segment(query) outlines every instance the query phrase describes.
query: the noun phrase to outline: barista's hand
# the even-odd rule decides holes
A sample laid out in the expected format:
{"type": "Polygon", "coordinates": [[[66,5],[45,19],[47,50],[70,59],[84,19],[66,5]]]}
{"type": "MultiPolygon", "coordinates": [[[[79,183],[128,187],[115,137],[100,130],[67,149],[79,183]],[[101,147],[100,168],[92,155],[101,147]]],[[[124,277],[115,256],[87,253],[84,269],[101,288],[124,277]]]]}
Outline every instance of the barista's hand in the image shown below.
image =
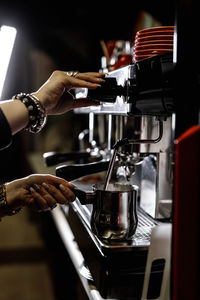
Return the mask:
{"type": "Polygon", "coordinates": [[[105,74],[101,73],[92,72],[86,73],[77,73],[75,77],[68,76],[66,72],[60,71],[55,71],[50,77],[47,81],[37,92],[32,94],[38,97],[43,104],[46,110],[46,113],[52,115],[61,114],[66,112],[72,109],[80,107],[84,107],[93,105],[97,105],[100,103],[90,101],[86,99],[74,99],[73,95],[69,92],[73,88],[81,88],[81,87],[90,89],[94,89],[99,87],[105,76],[105,74]]]}
{"type": "Polygon", "coordinates": [[[21,207],[26,206],[30,208],[35,211],[44,211],[49,210],[55,207],[57,203],[64,204],[75,200],[75,195],[71,190],[74,186],[70,183],[61,178],[50,175],[39,175],[31,175],[24,178],[15,180],[10,182],[6,184],[6,196],[8,204],[11,209],[15,209],[21,207]]]}

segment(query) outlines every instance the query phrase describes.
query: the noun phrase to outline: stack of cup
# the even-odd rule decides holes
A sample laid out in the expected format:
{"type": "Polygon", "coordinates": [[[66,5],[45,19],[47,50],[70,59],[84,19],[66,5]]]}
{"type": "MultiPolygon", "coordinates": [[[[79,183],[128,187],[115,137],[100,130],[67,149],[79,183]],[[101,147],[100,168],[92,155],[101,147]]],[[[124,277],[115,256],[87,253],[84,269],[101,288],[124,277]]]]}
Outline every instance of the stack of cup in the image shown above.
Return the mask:
{"type": "Polygon", "coordinates": [[[163,26],[159,27],[156,27],[144,29],[137,32],[135,38],[133,50],[133,62],[137,62],[141,60],[149,58],[156,55],[159,55],[168,53],[173,52],[173,39],[175,26],[163,26]]]}

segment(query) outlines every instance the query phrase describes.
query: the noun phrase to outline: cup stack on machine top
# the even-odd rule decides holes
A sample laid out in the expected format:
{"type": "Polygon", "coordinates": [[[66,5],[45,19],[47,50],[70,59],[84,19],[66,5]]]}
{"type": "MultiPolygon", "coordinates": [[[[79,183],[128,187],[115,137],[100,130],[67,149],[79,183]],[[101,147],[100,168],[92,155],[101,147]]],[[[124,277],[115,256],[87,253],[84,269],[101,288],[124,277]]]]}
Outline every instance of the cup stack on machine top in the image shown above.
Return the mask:
{"type": "Polygon", "coordinates": [[[173,52],[173,39],[175,26],[162,26],[160,27],[156,27],[144,29],[137,32],[135,37],[133,51],[133,62],[137,62],[151,57],[154,56],[168,53],[173,52]]]}

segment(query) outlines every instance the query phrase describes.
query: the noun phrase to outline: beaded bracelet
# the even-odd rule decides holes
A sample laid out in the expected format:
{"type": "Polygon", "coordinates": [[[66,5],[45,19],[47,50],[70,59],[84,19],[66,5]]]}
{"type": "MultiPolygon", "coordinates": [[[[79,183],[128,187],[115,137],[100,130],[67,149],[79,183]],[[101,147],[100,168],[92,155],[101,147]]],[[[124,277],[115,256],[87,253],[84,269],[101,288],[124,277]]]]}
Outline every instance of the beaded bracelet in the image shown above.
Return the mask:
{"type": "MultiPolygon", "coordinates": [[[[0,184],[0,216],[1,214],[1,210],[3,214],[4,215],[11,216],[16,214],[22,210],[22,208],[13,209],[12,210],[9,206],[7,202],[6,195],[6,193],[5,184],[0,184]]],[[[1,217],[0,219],[1,221],[1,217]]]]}
{"type": "Polygon", "coordinates": [[[41,130],[45,125],[47,120],[47,116],[45,112],[45,109],[39,99],[35,96],[31,94],[29,94],[21,93],[14,96],[13,97],[14,100],[20,100],[26,107],[28,111],[29,115],[29,122],[25,129],[29,131],[29,132],[36,133],[40,132],[41,130]]]}

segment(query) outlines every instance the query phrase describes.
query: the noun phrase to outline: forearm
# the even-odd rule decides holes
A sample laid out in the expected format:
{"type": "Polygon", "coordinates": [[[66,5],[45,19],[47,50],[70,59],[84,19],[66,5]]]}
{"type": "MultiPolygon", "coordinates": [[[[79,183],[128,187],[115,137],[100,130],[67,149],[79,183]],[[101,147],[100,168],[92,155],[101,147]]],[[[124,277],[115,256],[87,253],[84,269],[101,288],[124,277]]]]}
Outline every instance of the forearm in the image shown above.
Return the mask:
{"type": "Polygon", "coordinates": [[[73,88],[85,87],[89,89],[94,89],[100,86],[105,74],[92,72],[86,73],[77,73],[74,77],[62,71],[55,71],[43,86],[36,92],[29,95],[23,94],[23,93],[15,96],[15,100],[11,100],[0,102],[0,107],[7,120],[13,135],[21,130],[25,128],[31,132],[37,133],[42,129],[46,121],[46,116],[50,114],[51,115],[63,114],[71,109],[93,105],[99,105],[99,103],[91,101],[87,99],[76,99],[76,102],[70,91],[73,88]],[[21,102],[25,99],[24,95],[26,95],[29,100],[28,102],[21,102]],[[38,99],[33,100],[32,104],[30,104],[30,98],[35,98],[33,95],[38,99]]]}
{"type": "Polygon", "coordinates": [[[0,103],[0,106],[9,124],[13,135],[21,130],[27,126],[29,120],[27,108],[25,106],[21,101],[17,100],[7,100],[9,101],[4,101],[0,103]]]}

